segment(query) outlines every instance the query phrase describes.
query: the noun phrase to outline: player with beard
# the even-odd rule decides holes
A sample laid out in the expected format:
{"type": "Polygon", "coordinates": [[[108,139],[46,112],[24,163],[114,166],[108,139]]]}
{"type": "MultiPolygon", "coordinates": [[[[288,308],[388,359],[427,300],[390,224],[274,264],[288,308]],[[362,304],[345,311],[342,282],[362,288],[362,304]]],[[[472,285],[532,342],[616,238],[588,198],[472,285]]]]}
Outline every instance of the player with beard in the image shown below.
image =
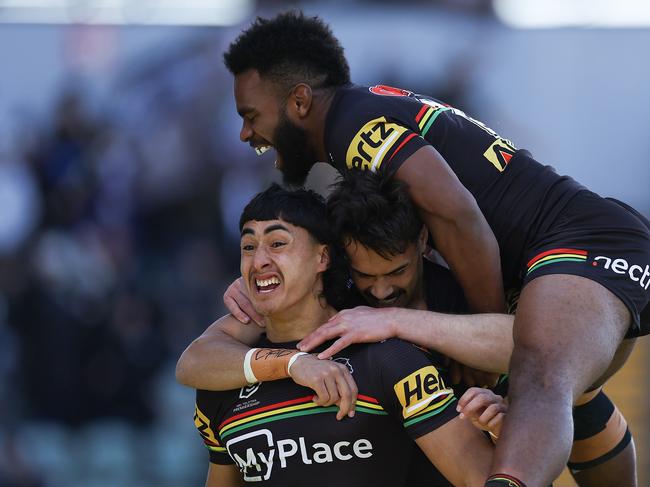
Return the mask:
{"type": "Polygon", "coordinates": [[[258,19],[226,50],[225,63],[234,76],[235,103],[243,121],[240,138],[257,148],[275,147],[278,153],[277,166],[295,184],[306,174],[306,167],[318,161],[328,162],[340,171],[377,171],[405,181],[437,248],[457,278],[474,312],[502,312],[504,308],[503,286],[522,288],[514,328],[514,350],[511,361],[511,404],[494,460],[493,474],[508,474],[531,487],[547,485],[561,470],[571,450],[572,407],[583,392],[602,383],[622,366],[632,349],[635,337],[650,333],[648,302],[650,298],[650,223],[630,207],[615,200],[603,198],[534,160],[529,152],[516,149],[513,143],[459,110],[427,96],[380,85],[368,87],[351,85],[348,66],[339,42],[320,19],[289,12],[270,20],[258,19]],[[306,136],[300,149],[288,146],[282,136],[289,132],[306,136]]]}
{"type": "MultiPolygon", "coordinates": [[[[437,351],[478,368],[506,373],[512,349],[512,316],[492,314],[461,316],[440,313],[467,313],[468,309],[462,291],[446,269],[422,258],[427,235],[402,184],[366,173],[344,178],[336,185],[328,201],[328,219],[330,227],[342,238],[355,287],[342,306],[350,306],[363,301],[382,310],[364,307],[343,311],[299,343],[300,350],[309,350],[333,338],[341,337],[318,355],[327,359],[352,343],[378,342],[394,336],[437,351]]],[[[583,395],[572,412],[576,428],[569,466],[580,486],[631,485],[635,474],[635,452],[630,432],[622,415],[599,387],[583,395]]],[[[179,364],[186,385],[209,389],[222,389],[229,375],[235,375],[241,370],[241,362],[248,348],[238,344],[239,356],[228,362],[221,358],[232,354],[230,338],[225,338],[214,324],[184,354],[179,364]]],[[[431,479],[434,474],[421,461],[412,472],[414,485],[418,479],[431,479]]],[[[227,332],[236,338],[256,327],[234,324],[227,332]]],[[[499,391],[505,393],[507,382],[500,382],[499,391]]],[[[472,384],[472,377],[462,377],[472,384]]],[[[479,395],[484,401],[489,396],[479,395]]]]}
{"type": "MultiPolygon", "coordinates": [[[[251,302],[265,318],[265,333],[244,359],[242,371],[251,386],[222,392],[197,391],[195,423],[211,455],[206,487],[227,487],[264,481],[268,485],[302,485],[306,478],[311,486],[329,486],[335,478],[337,485],[407,486],[407,468],[415,443],[436,467],[457,485],[481,486],[487,476],[493,448],[489,441],[469,423],[458,418],[453,392],[422,350],[401,340],[392,339],[379,343],[353,346],[334,361],[354,375],[359,387],[357,416],[340,421],[335,420],[336,408],[315,405],[309,389],[287,379],[262,383],[261,377],[276,365],[292,377],[308,362],[326,368],[328,363],[297,351],[294,344],[337,312],[327,301],[336,298],[337,257],[323,199],[314,193],[302,190],[292,192],[273,185],[258,195],[245,208],[240,219],[241,243],[241,270],[251,302]]],[[[236,321],[231,315],[221,321],[236,321]]]]}

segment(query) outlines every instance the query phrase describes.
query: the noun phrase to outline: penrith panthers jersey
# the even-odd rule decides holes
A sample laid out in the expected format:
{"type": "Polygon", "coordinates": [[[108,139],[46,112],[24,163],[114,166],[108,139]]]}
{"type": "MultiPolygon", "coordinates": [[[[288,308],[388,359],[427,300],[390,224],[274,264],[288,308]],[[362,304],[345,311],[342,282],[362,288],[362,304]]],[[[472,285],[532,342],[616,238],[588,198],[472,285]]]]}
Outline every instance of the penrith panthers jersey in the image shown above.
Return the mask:
{"type": "Polygon", "coordinates": [[[571,198],[584,188],[570,178],[558,175],[551,167],[536,162],[527,151],[517,149],[512,142],[463,112],[440,101],[401,89],[380,85],[369,87],[351,85],[338,90],[327,115],[325,134],[325,143],[331,164],[341,172],[368,170],[393,174],[407,158],[426,145],[431,145],[440,153],[464,186],[471,192],[499,242],[505,286],[520,285],[525,246],[532,244],[539,233],[544,231],[571,198]]]}
{"type": "MultiPolygon", "coordinates": [[[[407,485],[408,465],[416,445],[413,440],[434,430],[457,416],[455,396],[426,353],[415,346],[397,339],[391,339],[381,343],[350,346],[333,358],[348,367],[359,389],[355,417],[336,421],[337,406],[323,407],[314,404],[312,391],[295,383],[289,379],[253,384],[241,389],[223,392],[197,391],[195,423],[208,449],[211,463],[237,465],[246,484],[276,485],[285,487],[309,484],[314,487],[336,485],[343,487],[365,485],[394,487],[407,485]]],[[[295,348],[295,343],[271,343],[264,337],[257,347],[295,348]]]]}

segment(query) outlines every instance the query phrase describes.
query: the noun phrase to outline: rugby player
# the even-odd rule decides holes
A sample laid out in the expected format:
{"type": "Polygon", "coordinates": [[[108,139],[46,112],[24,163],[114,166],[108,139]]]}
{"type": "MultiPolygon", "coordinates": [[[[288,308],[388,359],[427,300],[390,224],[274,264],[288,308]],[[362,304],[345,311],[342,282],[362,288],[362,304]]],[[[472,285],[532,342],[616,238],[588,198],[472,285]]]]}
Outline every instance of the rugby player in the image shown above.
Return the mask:
{"type": "MultiPolygon", "coordinates": [[[[426,234],[404,187],[398,181],[375,177],[369,173],[361,173],[338,183],[328,201],[329,225],[344,243],[348,261],[359,297],[347,297],[342,306],[354,306],[362,297],[364,304],[383,308],[388,313],[375,313],[367,307],[342,312],[300,342],[300,350],[308,350],[330,338],[342,337],[320,353],[319,358],[327,358],[351,343],[380,341],[395,336],[430,349],[441,351],[460,362],[468,363],[479,369],[506,372],[512,348],[512,316],[491,314],[464,316],[440,314],[469,312],[462,291],[447,270],[422,258],[426,234]],[[410,308],[400,311],[399,306],[410,308]]],[[[635,474],[634,446],[624,418],[601,390],[584,395],[579,401],[584,404],[574,409],[576,429],[569,467],[580,486],[633,485],[635,474]]],[[[192,387],[217,390],[245,385],[243,378],[237,383],[227,377],[240,375],[243,358],[248,349],[238,344],[239,356],[234,358],[228,338],[224,340],[219,325],[213,325],[187,349],[179,361],[179,380],[192,387]],[[230,363],[222,358],[231,356],[230,363]]],[[[253,327],[234,324],[225,333],[250,335],[253,327]]],[[[342,392],[341,417],[352,402],[342,392]]],[[[502,394],[506,391],[507,384],[502,382],[498,387],[502,394]]],[[[297,371],[304,375],[299,361],[297,371]]]]}
{"type": "Polygon", "coordinates": [[[546,485],[559,474],[570,453],[572,438],[572,408],[579,396],[589,388],[597,387],[620,368],[631,352],[635,338],[650,332],[650,222],[622,202],[597,196],[573,180],[534,160],[530,154],[461,111],[432,98],[381,85],[367,87],[352,85],[342,47],[323,21],[290,11],[269,20],[259,18],[227,49],[224,62],[234,76],[234,98],[243,122],[240,138],[261,152],[271,146],[277,150],[276,164],[288,182],[301,184],[315,161],[328,162],[340,171],[377,171],[405,181],[437,248],[456,276],[474,312],[502,312],[504,308],[503,286],[522,288],[513,330],[514,348],[510,364],[510,405],[491,469],[497,480],[506,475],[529,487],[546,485]]]}
{"type": "MultiPolygon", "coordinates": [[[[248,294],[257,311],[265,317],[265,334],[247,355],[243,367],[249,386],[224,392],[197,391],[195,423],[210,452],[210,465],[206,485],[210,487],[233,486],[264,481],[269,485],[301,485],[308,477],[310,485],[357,485],[405,486],[414,441],[436,467],[456,485],[483,486],[491,462],[492,444],[469,423],[458,418],[453,392],[422,350],[401,340],[393,339],[377,344],[355,345],[333,359],[352,373],[359,387],[355,417],[336,421],[336,407],[323,407],[313,403],[311,390],[290,380],[259,382],[259,378],[278,365],[291,376],[293,367],[310,360],[318,364],[326,363],[295,350],[295,343],[337,312],[327,301],[336,298],[336,254],[327,222],[325,202],[315,193],[302,190],[291,192],[274,185],[255,197],[245,208],[240,220],[241,242],[241,270],[248,294]]],[[[237,320],[229,315],[221,320],[237,320]]]]}

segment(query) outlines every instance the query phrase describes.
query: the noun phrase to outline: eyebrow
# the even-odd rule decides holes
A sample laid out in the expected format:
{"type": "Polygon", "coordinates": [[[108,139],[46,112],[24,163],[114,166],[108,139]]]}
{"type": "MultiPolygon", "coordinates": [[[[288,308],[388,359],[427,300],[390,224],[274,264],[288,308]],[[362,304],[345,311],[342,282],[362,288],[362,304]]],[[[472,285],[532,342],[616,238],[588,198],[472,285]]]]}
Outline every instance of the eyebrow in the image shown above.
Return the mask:
{"type": "MultiPolygon", "coordinates": [[[[268,234],[274,231],[278,230],[282,230],[288,233],[290,233],[288,228],[281,224],[275,224],[269,226],[264,230],[263,234],[268,234]]],[[[241,236],[248,235],[254,235],[255,233],[253,229],[249,228],[244,228],[241,233],[241,236]]]]}
{"type": "Polygon", "coordinates": [[[237,113],[242,117],[253,112],[255,112],[255,109],[252,107],[248,106],[244,106],[237,109],[237,113]]]}
{"type": "MultiPolygon", "coordinates": [[[[384,274],[382,275],[391,275],[406,268],[411,263],[409,262],[406,263],[401,265],[395,268],[384,274]]],[[[350,267],[352,271],[364,276],[372,277],[376,277],[376,275],[370,274],[365,273],[351,266],[350,267]]]]}

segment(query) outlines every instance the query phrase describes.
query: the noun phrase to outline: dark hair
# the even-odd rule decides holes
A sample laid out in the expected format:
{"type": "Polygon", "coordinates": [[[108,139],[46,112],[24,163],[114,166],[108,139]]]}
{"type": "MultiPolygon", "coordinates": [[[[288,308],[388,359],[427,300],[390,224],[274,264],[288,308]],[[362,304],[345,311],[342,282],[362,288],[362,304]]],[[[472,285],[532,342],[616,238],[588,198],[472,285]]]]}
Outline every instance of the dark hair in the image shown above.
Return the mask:
{"type": "Polygon", "coordinates": [[[335,235],[340,239],[343,246],[353,239],[385,258],[404,252],[408,245],[417,242],[423,224],[408,194],[406,184],[396,179],[370,172],[360,172],[354,171],[346,174],[333,185],[333,190],[328,200],[328,219],[335,235]]]}
{"type": "Polygon", "coordinates": [[[342,86],[350,83],[349,67],[344,55],[344,51],[338,40],[333,35],[329,26],[318,17],[307,17],[300,11],[287,11],[270,20],[258,17],[249,28],[241,33],[224,54],[225,65],[234,76],[253,68],[263,77],[268,78],[288,89],[299,82],[308,83],[312,88],[332,88],[342,86]]]}
{"type": "Polygon", "coordinates": [[[322,275],[323,283],[323,295],[329,304],[337,309],[341,309],[347,292],[347,271],[341,251],[335,244],[335,239],[327,220],[327,208],[324,198],[314,191],[302,189],[288,190],[274,182],[268,189],[257,194],[245,207],[240,217],[239,226],[240,233],[246,221],[266,221],[280,219],[286,222],[305,229],[318,243],[328,245],[330,264],[328,268],[322,275]]]}

